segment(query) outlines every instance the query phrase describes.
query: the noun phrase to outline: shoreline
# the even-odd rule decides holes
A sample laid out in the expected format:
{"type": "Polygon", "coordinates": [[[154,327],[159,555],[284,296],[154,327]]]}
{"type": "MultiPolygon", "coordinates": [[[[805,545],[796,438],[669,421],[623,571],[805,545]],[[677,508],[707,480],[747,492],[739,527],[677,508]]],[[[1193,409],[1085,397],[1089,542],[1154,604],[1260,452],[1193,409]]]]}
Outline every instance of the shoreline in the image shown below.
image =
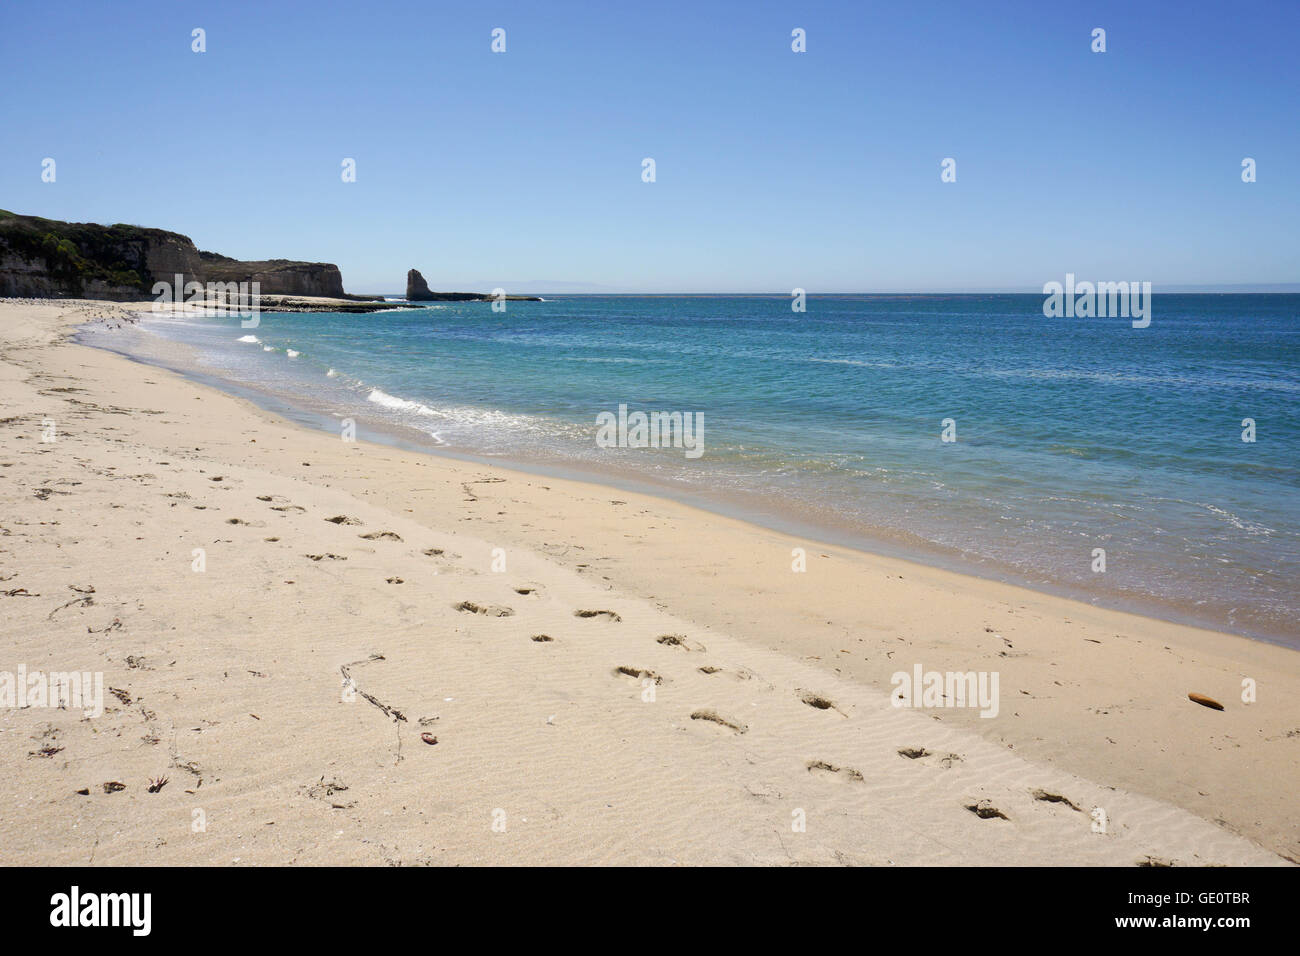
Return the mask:
{"type": "MultiPolygon", "coordinates": [[[[525,846],[531,860],[593,859],[584,841],[565,843],[578,809],[596,788],[618,786],[604,779],[603,758],[638,780],[647,780],[688,802],[687,816],[706,808],[685,839],[671,816],[650,823],[642,812],[620,817],[621,826],[672,848],[659,862],[744,860],[744,846],[771,847],[771,839],[757,836],[790,817],[785,796],[793,788],[823,785],[822,776],[840,777],[843,767],[857,768],[872,799],[865,806],[884,804],[915,833],[951,835],[943,848],[910,855],[875,824],[838,822],[834,838],[824,837],[802,860],[832,863],[843,852],[854,862],[886,862],[873,856],[883,845],[902,862],[1137,861],[1143,856],[1134,847],[1150,846],[1152,855],[1177,862],[1262,861],[1233,842],[1237,833],[1288,859],[1300,856],[1300,826],[1290,813],[1289,796],[1300,777],[1292,706],[1300,687],[1300,657],[1287,648],[1104,608],[899,559],[815,543],[660,497],[629,491],[612,501],[605,486],[562,478],[545,478],[499,465],[468,462],[361,441],[350,446],[289,422],[245,399],[231,396],[167,370],[66,341],[81,309],[108,309],[103,304],[58,302],[45,305],[0,304],[4,341],[3,376],[6,404],[20,408],[18,426],[29,432],[51,408],[63,422],[84,414],[94,439],[68,436],[78,456],[93,461],[121,451],[177,469],[175,479],[193,499],[212,476],[197,477],[211,466],[238,478],[249,501],[221,511],[245,523],[255,490],[272,485],[312,517],[350,501],[367,528],[344,529],[316,519],[299,531],[317,552],[327,550],[316,538],[340,534],[372,554],[334,552],[337,558],[353,558],[336,572],[327,557],[289,575],[290,557],[302,566],[302,556],[255,556],[262,533],[252,531],[229,560],[256,563],[262,574],[228,580],[227,590],[215,596],[198,593],[187,571],[189,546],[199,539],[186,530],[172,546],[180,572],[160,570],[146,547],[130,576],[141,597],[123,596],[123,608],[133,601],[152,604],[153,589],[177,588],[225,623],[225,629],[249,627],[252,633],[238,638],[232,630],[216,643],[232,645],[219,658],[228,664],[284,637],[282,656],[305,668],[313,652],[310,635],[329,625],[320,640],[351,662],[368,658],[356,644],[373,645],[393,661],[404,655],[378,646],[398,640],[408,660],[429,652],[475,696],[493,698],[502,711],[528,705],[529,693],[518,694],[519,686],[530,688],[560,713],[594,713],[613,724],[632,753],[619,758],[599,749],[588,754],[580,740],[572,739],[559,752],[589,785],[562,797],[533,795],[534,806],[554,804],[548,840],[525,846]],[[454,583],[463,591],[485,591],[475,599],[512,602],[522,618],[527,596],[511,597],[504,585],[537,579],[541,595],[573,597],[545,627],[566,628],[541,648],[524,636],[519,649],[499,650],[492,620],[451,610],[449,601],[434,601],[442,617],[416,615],[411,589],[384,583],[382,576],[361,590],[345,577],[373,560],[384,542],[358,543],[358,534],[401,523],[402,536],[470,535],[481,550],[466,567],[442,567],[443,581],[425,582],[431,588],[454,583]],[[929,670],[1000,672],[1003,710],[998,720],[982,720],[976,712],[948,709],[919,714],[887,707],[891,674],[917,664],[929,670]],[[640,687],[575,664],[570,684],[541,669],[535,651],[568,649],[593,657],[616,650],[604,671],[623,665],[653,671],[665,679],[660,691],[664,698],[701,686],[698,711],[685,705],[665,727],[657,710],[599,699],[604,690],[621,687],[634,703],[640,687]],[[1081,792],[1089,780],[1101,784],[1125,810],[1111,816],[1125,821],[1123,829],[1091,842],[1087,823],[1032,797],[1027,775],[1081,792]],[[298,587],[297,579],[309,574],[329,574],[318,590],[290,604],[312,627],[284,632],[274,624],[281,599],[270,585],[276,575],[298,587]],[[601,638],[592,641],[569,635],[578,597],[626,606],[622,624],[593,623],[601,638]],[[686,635],[686,646],[656,643],[625,652],[616,634],[643,627],[658,633],[657,613],[670,615],[686,635]],[[783,691],[811,681],[837,704],[828,714],[795,699],[789,706],[756,694],[761,685],[783,691]],[[464,653],[429,649],[413,628],[438,627],[468,639],[478,671],[461,662],[464,653]],[[690,716],[707,708],[741,726],[734,714],[751,704],[759,714],[732,736],[699,725],[714,720],[690,716]],[[943,766],[926,756],[915,761],[894,751],[908,742],[941,755],[940,745],[965,756],[958,765],[943,766]],[[982,820],[960,803],[979,793],[999,803],[1011,820],[982,820]],[[527,573],[491,574],[489,546],[502,548],[527,573]],[[1246,707],[1235,699],[1242,675],[1257,678],[1259,701],[1246,707]],[[232,596],[248,593],[261,614],[245,621],[228,606],[232,596]],[[1190,691],[1210,694],[1228,705],[1224,713],[1208,711],[1185,699],[1190,691]],[[745,663],[718,664],[712,674],[681,665],[705,660],[726,653],[745,663]],[[789,568],[792,548],[802,546],[808,551],[808,572],[794,575],[789,568]],[[698,778],[712,766],[740,774],[727,786],[698,778]],[[145,404],[145,415],[115,413],[104,409],[129,408],[155,392],[168,398],[145,404]],[[750,766],[765,768],[746,796],[736,798],[750,766]],[[28,382],[57,381],[72,392],[34,391],[28,382]],[[708,819],[724,808],[733,826],[707,837],[718,822],[708,819]],[[954,812],[951,818],[927,802],[938,793],[954,812]],[[811,716],[845,723],[820,723],[804,732],[799,723],[811,716]],[[740,758],[734,745],[738,739],[758,764],[740,758]],[[388,622],[374,636],[371,614],[388,622]],[[889,726],[888,742],[877,738],[878,725],[889,726]],[[871,836],[876,842],[863,849],[853,841],[871,836]],[[804,753],[819,744],[838,753],[804,753]],[[510,664],[502,675],[494,668],[500,657],[510,664]],[[681,768],[649,769],[678,759],[681,768]],[[184,451],[186,435],[201,453],[184,451]],[[673,747],[689,740],[688,757],[673,747]],[[934,733],[935,743],[915,739],[934,733]],[[955,848],[972,840],[970,851],[955,848]],[[764,724],[761,714],[777,714],[764,724]]],[[[478,757],[462,767],[452,786],[459,792],[473,792],[473,773],[521,761],[535,772],[558,754],[529,731],[512,740],[497,710],[481,713],[478,757]],[[516,743],[523,756],[498,749],[516,743]]],[[[179,521],[175,502],[101,475],[103,485],[132,500],[128,507],[139,516],[141,537],[156,523],[179,521]]],[[[260,767],[243,740],[231,739],[218,749],[213,762],[243,769],[226,775],[266,785],[274,778],[274,763],[260,767]]],[[[850,777],[800,800],[835,808],[834,815],[870,820],[854,793],[855,779],[850,777]]],[[[132,670],[114,680],[160,681],[167,659],[189,657],[159,623],[146,639],[158,661],[153,675],[132,670]]],[[[7,758],[11,780],[4,795],[14,799],[35,781],[54,772],[60,760],[36,761],[14,755],[7,758]]],[[[392,726],[365,704],[346,715],[352,732],[375,733],[386,751],[392,747],[392,726]]],[[[312,716],[326,726],[334,719],[336,668],[302,679],[320,682],[325,700],[306,706],[312,716]]],[[[372,811],[370,805],[397,812],[378,781],[364,803],[362,828],[385,829],[384,810],[372,811]]],[[[18,618],[5,626],[12,642],[26,639],[34,661],[41,633],[21,631],[46,615],[44,602],[17,602],[16,611],[26,613],[23,604],[41,603],[39,618],[18,618]]],[[[251,784],[240,792],[223,795],[236,806],[282,806],[296,798],[283,792],[270,799],[251,784]]],[[[64,567],[70,580],[95,565],[83,561],[69,565],[70,551],[58,547],[42,568],[64,567]]],[[[103,612],[54,642],[67,650],[105,624],[103,612]]],[[[340,753],[322,762],[343,765],[355,776],[368,759],[340,744],[340,753]]],[[[57,836],[44,857],[30,835],[18,842],[41,859],[73,859],[57,836]]],[[[44,501],[64,510],[64,521],[79,517],[67,511],[80,491],[46,486],[55,489],[44,501]]],[[[6,441],[6,459],[16,466],[41,446],[6,441]]],[[[297,511],[252,518],[270,528],[295,527],[297,511]]],[[[50,815],[85,813],[75,802],[87,798],[58,796],[50,815]]],[[[319,745],[295,733],[295,744],[326,754],[340,741],[326,733],[319,745]]],[[[201,536],[244,535],[244,528],[219,531],[222,520],[199,513],[188,520],[217,522],[201,536]]],[[[404,744],[399,769],[425,756],[418,739],[404,744]]],[[[284,706],[258,697],[258,725],[271,714],[287,716],[284,706]]],[[[28,713],[5,713],[6,733],[21,719],[27,731],[40,722],[28,713]]],[[[294,825],[307,835],[329,824],[300,813],[294,825]]],[[[413,670],[396,679],[396,689],[418,698],[413,670]]],[[[216,662],[198,656],[186,662],[195,676],[211,672],[216,662]]],[[[28,565],[12,585],[52,593],[65,585],[28,586],[28,565]]],[[[147,710],[161,713],[160,698],[173,691],[157,685],[147,710]]],[[[50,482],[51,465],[41,464],[30,480],[50,482]]],[[[57,446],[41,455],[72,469],[57,446]]],[[[241,705],[259,690],[242,685],[234,695],[241,705]]],[[[199,706],[191,717],[232,696],[225,692],[199,706]]],[[[475,859],[495,859],[487,845],[474,844],[475,859]]],[[[634,793],[619,789],[620,797],[648,812],[634,793]]],[[[373,860],[361,846],[351,846],[354,861],[373,860]]],[[[749,862],[769,861],[766,850],[750,850],[749,862]]],[[[119,849],[118,862],[149,859],[119,849]]],[[[233,485],[222,481],[217,499],[236,493],[233,485]]],[[[153,485],[161,464],[154,464],[142,484],[153,485]]],[[[443,823],[452,823],[465,808],[458,804],[443,823]]],[[[12,834],[21,821],[11,817],[3,826],[12,834]]],[[[186,763],[180,750],[171,757],[176,766],[186,763]]],[[[64,739],[71,739],[80,728],[64,728],[64,739]]],[[[4,571],[14,572],[13,562],[5,554],[4,571]]],[[[264,672],[260,656],[248,668],[264,672]]],[[[27,527],[25,535],[55,533],[27,527]]],[[[218,862],[195,849],[201,862],[218,862]]],[[[20,543],[7,536],[1,540],[10,548],[20,543]]],[[[6,610],[15,609],[15,598],[6,598],[6,610]]],[[[398,746],[408,729],[398,726],[398,746]]],[[[219,718],[233,724],[234,711],[219,718]]],[[[201,616],[188,624],[203,629],[201,616]]],[[[294,780],[308,791],[312,782],[294,780]]],[[[437,717],[450,723],[450,712],[437,717]]]]}
{"type": "MultiPolygon", "coordinates": [[[[615,467],[597,468],[593,463],[488,455],[429,442],[426,432],[375,419],[365,423],[370,440],[408,451],[541,477],[594,484],[621,492],[649,495],[825,547],[834,547],[902,561],[1102,608],[1248,639],[1300,652],[1300,633],[1271,630],[1220,618],[1232,612],[1225,603],[1211,612],[1198,609],[1190,600],[1122,590],[1095,589],[1057,576],[1033,577],[1028,571],[987,556],[975,555],[903,530],[858,523],[850,528],[836,527],[836,514],[796,504],[770,492],[719,491],[684,487],[653,475],[615,467]]],[[[111,336],[84,343],[74,332],[74,341],[106,350],[150,367],[161,367],[197,383],[252,402],[264,411],[332,435],[337,430],[338,414],[231,377],[200,370],[197,348],[142,328],[152,312],[138,311],[138,329],[160,348],[157,354],[144,356],[114,347],[111,336]]]]}

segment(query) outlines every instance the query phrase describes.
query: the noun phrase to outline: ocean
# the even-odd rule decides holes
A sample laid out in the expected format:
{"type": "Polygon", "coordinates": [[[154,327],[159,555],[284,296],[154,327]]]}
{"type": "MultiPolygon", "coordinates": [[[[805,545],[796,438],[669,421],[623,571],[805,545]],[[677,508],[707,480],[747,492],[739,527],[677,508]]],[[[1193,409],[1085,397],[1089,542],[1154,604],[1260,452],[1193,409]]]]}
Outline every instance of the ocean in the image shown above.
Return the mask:
{"type": "Polygon", "coordinates": [[[486,303],[444,303],[365,315],[262,313],[257,328],[242,328],[237,317],[146,315],[138,332],[86,334],[86,341],[191,374],[316,427],[425,450],[654,492],[821,541],[900,556],[1121,608],[1299,647],[1300,438],[1292,421],[1300,394],[1300,294],[1155,294],[1147,328],[1134,328],[1128,318],[1045,318],[1042,295],[815,295],[796,313],[788,296],[548,296],[544,302],[511,302],[499,313],[486,303]],[[680,413],[695,447],[636,447],[638,434],[607,425],[621,418],[640,412],[680,413]]]}

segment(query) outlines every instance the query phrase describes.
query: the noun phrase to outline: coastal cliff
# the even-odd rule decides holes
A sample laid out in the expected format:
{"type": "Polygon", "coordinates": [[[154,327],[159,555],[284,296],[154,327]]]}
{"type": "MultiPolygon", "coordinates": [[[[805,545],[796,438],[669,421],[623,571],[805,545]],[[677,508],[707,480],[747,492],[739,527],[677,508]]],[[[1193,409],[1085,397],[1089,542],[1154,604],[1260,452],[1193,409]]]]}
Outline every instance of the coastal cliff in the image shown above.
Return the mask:
{"type": "MultiPolygon", "coordinates": [[[[262,310],[369,312],[393,307],[380,296],[362,296],[346,294],[338,265],[280,259],[246,261],[199,249],[188,236],[166,230],[123,224],[72,223],[0,211],[0,297],[47,298],[83,298],[129,301],[151,299],[156,282],[180,283],[259,283],[262,310]]],[[[408,271],[406,299],[411,302],[438,301],[495,301],[497,297],[488,293],[433,292],[417,269],[408,271]]],[[[507,300],[541,301],[534,296],[506,295],[507,300]]]]}
{"type": "Polygon", "coordinates": [[[184,282],[260,282],[262,294],[347,298],[337,265],[284,260],[243,261],[198,249],[189,237],[165,230],[122,224],[71,223],[0,211],[0,297],[80,297],[126,301],[150,298],[155,281],[174,282],[178,274],[184,282]]]}
{"type": "Polygon", "coordinates": [[[228,282],[257,281],[263,294],[301,295],[342,298],[346,297],[339,268],[331,263],[311,263],[280,259],[260,261],[241,261],[207,252],[200,252],[204,281],[228,282]]]}

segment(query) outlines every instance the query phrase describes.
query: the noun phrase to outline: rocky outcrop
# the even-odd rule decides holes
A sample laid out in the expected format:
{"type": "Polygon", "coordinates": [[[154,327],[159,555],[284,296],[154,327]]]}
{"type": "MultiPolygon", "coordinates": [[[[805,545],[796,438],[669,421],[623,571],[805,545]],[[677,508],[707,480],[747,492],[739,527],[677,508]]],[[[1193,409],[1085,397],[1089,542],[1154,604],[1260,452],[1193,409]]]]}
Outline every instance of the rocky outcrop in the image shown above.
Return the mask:
{"type": "Polygon", "coordinates": [[[409,269],[407,276],[406,299],[410,301],[434,301],[434,295],[430,290],[426,281],[417,269],[409,269]]]}
{"type": "MultiPolygon", "coordinates": [[[[432,292],[420,272],[415,269],[408,270],[407,281],[406,300],[411,302],[430,301],[494,301],[497,297],[491,294],[458,292],[432,292]]],[[[505,295],[505,299],[511,301],[543,301],[540,297],[517,295],[505,295]]]]}
{"type": "Polygon", "coordinates": [[[164,230],[120,224],[109,226],[86,223],[69,223],[0,211],[0,296],[57,297],[65,296],[133,300],[152,298],[152,286],[159,281],[174,283],[178,274],[183,282],[258,282],[263,294],[347,298],[337,265],[286,260],[242,261],[197,249],[189,237],[164,230]]]}
{"type": "Polygon", "coordinates": [[[385,300],[383,296],[348,296],[344,298],[310,297],[299,297],[288,295],[260,295],[259,306],[261,312],[314,312],[337,313],[365,313],[391,310],[403,306],[385,300]]]}

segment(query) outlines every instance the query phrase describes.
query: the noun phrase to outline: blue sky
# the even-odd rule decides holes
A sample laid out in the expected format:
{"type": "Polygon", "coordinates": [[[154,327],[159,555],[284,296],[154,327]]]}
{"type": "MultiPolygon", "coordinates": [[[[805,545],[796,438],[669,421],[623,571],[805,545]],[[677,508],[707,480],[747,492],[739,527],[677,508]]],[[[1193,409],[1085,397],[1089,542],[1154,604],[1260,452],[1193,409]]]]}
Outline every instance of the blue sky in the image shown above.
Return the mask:
{"type": "Polygon", "coordinates": [[[1300,3],[1095,2],[581,3],[310,2],[12,2],[0,7],[0,207],[53,218],[157,226],[189,234],[200,247],[241,258],[280,257],[339,263],[349,292],[402,292],[407,268],[418,267],[436,290],[537,286],[548,291],[855,291],[1036,289],[1071,270],[1082,278],[1196,285],[1300,282],[1300,3]],[[1242,157],[1258,161],[1258,182],[1241,182],[1242,157]],[[506,29],[507,53],[490,52],[492,28],[506,29]],[[807,30],[807,53],[790,51],[792,28],[807,30]],[[191,52],[192,28],[206,29],[207,53],[191,52]],[[957,182],[939,181],[943,158],[956,159],[957,182]],[[1105,54],[1090,51],[1092,28],[1107,30],[1105,54]],[[357,182],[341,182],[341,160],[356,159],[357,182]],[[655,158],[657,182],[641,182],[642,158],[655,158]],[[57,160],[57,182],[41,182],[43,158],[57,160]]]}

